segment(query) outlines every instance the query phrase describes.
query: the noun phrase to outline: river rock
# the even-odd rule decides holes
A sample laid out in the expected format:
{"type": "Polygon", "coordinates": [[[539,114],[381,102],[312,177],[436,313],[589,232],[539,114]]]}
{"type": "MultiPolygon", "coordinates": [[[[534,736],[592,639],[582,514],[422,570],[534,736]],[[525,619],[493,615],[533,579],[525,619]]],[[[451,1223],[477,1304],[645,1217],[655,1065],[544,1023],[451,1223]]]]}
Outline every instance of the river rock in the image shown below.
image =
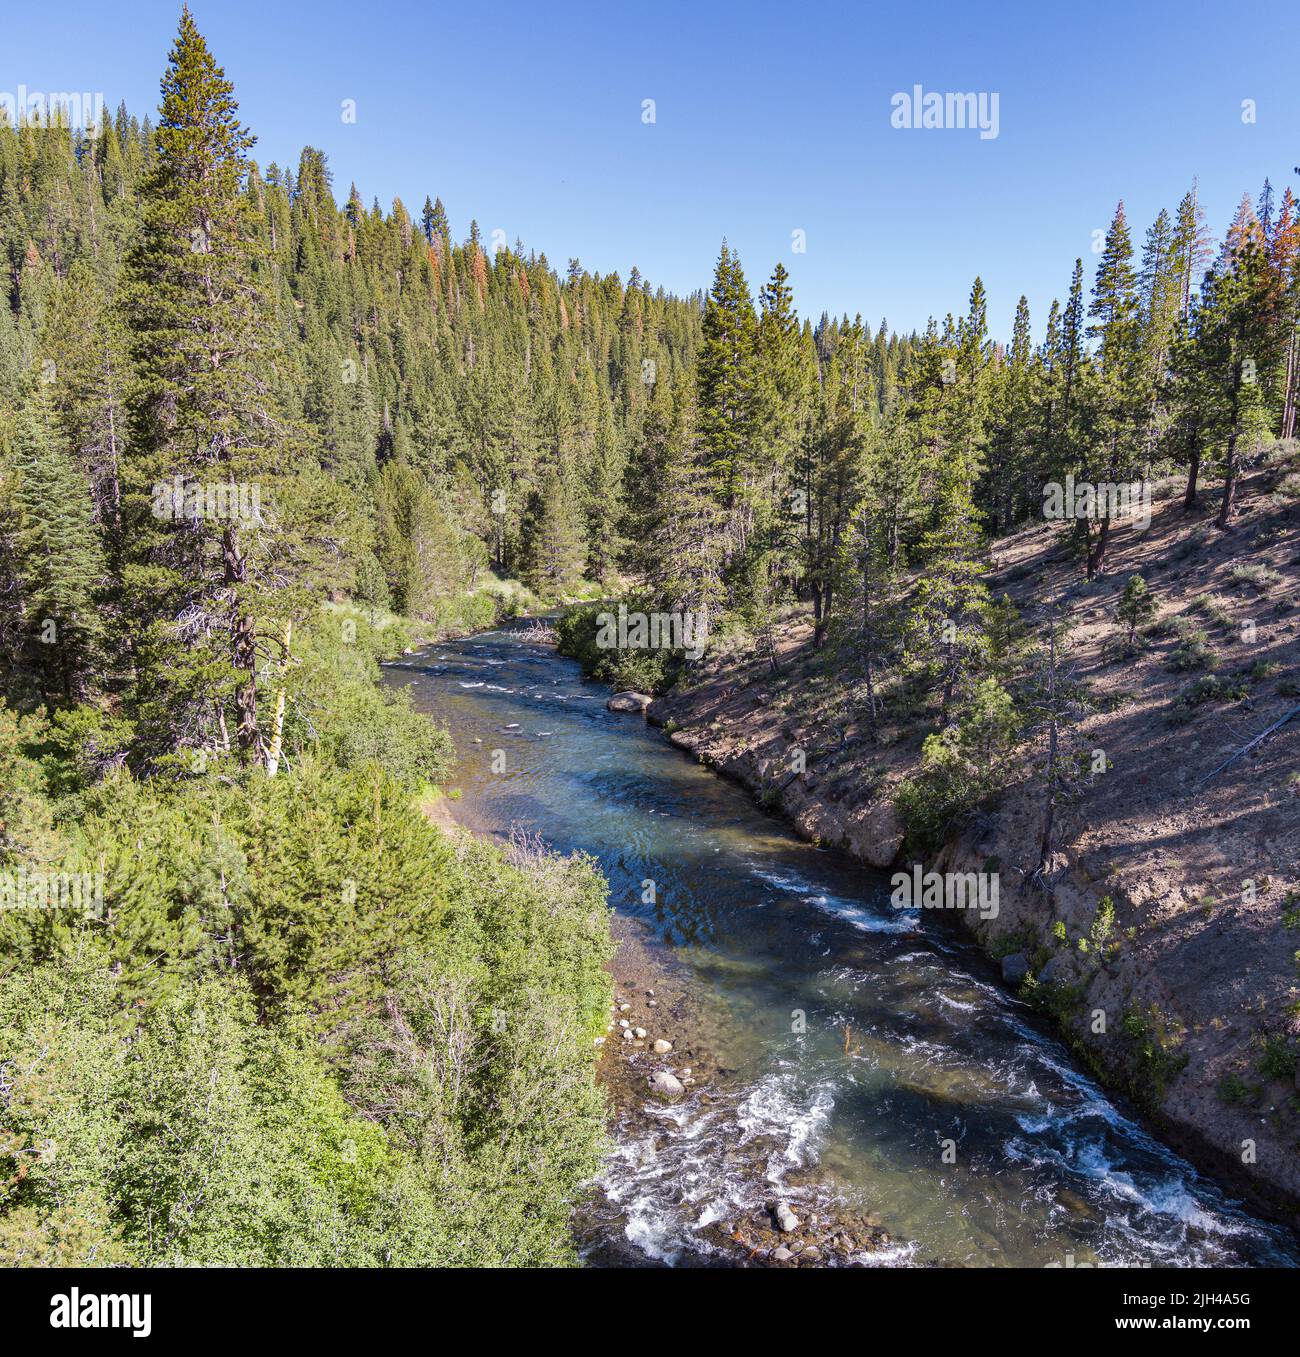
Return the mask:
{"type": "Polygon", "coordinates": [[[672,1051],[673,1048],[671,1043],[663,1039],[657,1039],[653,1044],[653,1050],[658,1054],[666,1054],[672,1051]]]}
{"type": "Polygon", "coordinates": [[[643,1040],[648,1036],[646,1029],[639,1027],[635,1028],[635,1035],[637,1039],[643,1040]]]}
{"type": "Polygon", "coordinates": [[[653,699],[646,695],[634,692],[625,692],[616,694],[607,700],[607,710],[614,712],[643,712],[650,704],[653,699]]]}
{"type": "Polygon", "coordinates": [[[791,1233],[799,1226],[799,1219],[785,1202],[775,1202],[772,1207],[772,1211],[779,1229],[784,1233],[791,1233]]]}
{"type": "Polygon", "coordinates": [[[1002,980],[1006,984],[1013,987],[1019,987],[1029,973],[1029,963],[1026,954],[1022,952],[1018,952],[1003,957],[1001,964],[1002,980]]]}
{"type": "Polygon", "coordinates": [[[784,1262],[790,1260],[794,1256],[790,1249],[783,1246],[778,1246],[773,1252],[771,1256],[774,1261],[779,1262],[784,1262]]]}
{"type": "Polygon", "coordinates": [[[681,1096],[685,1093],[685,1089],[681,1082],[673,1075],[665,1071],[658,1071],[650,1079],[651,1090],[658,1096],[671,1099],[681,1096]]]}

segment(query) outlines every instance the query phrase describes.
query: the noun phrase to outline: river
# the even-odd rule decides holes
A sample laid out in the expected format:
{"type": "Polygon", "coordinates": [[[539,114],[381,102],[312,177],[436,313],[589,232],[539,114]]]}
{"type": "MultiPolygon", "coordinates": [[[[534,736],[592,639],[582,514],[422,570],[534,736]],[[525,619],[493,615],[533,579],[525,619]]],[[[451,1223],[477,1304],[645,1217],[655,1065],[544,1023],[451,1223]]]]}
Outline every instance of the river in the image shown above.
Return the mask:
{"type": "Polygon", "coordinates": [[[828,1192],[883,1223],[892,1240],[871,1259],[883,1265],[1034,1266],[1120,1265],[1295,1266],[1300,1244],[1287,1230],[1255,1217],[1149,1134],[1121,1101],[1102,1091],[1033,1012],[1000,987],[991,963],[947,924],[890,908],[887,875],[804,843],[736,786],[694,763],[639,717],[607,712],[607,688],[583,681],[578,665],[508,629],[430,647],[389,667],[386,680],[450,729],[458,754],[456,819],[477,832],[504,833],[520,826],[560,851],[581,850],[598,860],[609,881],[613,910],[649,924],[698,999],[719,1074],[707,1091],[654,1111],[655,1134],[619,1134],[598,1189],[597,1234],[583,1247],[590,1263],[690,1264],[709,1261],[706,1227],[779,1192],[799,1207],[828,1192]]]}

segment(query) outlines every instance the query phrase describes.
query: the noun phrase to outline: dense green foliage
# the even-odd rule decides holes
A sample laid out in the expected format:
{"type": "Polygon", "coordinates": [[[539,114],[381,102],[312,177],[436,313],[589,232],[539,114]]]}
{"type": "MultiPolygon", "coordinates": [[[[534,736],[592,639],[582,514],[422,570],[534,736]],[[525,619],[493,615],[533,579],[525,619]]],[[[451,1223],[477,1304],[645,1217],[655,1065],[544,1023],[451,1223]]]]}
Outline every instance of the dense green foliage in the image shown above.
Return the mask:
{"type": "Polygon", "coordinates": [[[48,753],[40,730],[5,716],[6,821],[28,849],[5,860],[90,874],[103,882],[101,908],[7,908],[0,917],[5,965],[0,977],[0,1259],[9,1263],[436,1264],[559,1263],[570,1257],[566,1220],[577,1186],[594,1171],[603,1115],[587,1055],[608,1003],[605,885],[591,864],[450,842],[413,810],[407,787],[373,760],[348,769],[306,758],[293,773],[141,783],[124,768],[88,788],[48,753]],[[41,796],[52,776],[76,793],[41,796]]]}
{"type": "MultiPolygon", "coordinates": [[[[607,647],[599,643],[603,619],[611,617],[610,604],[592,603],[567,608],[556,626],[559,653],[578,659],[587,675],[620,691],[636,691],[649,694],[660,692],[670,684],[680,670],[684,658],[682,652],[665,649],[607,647]]],[[[632,595],[623,602],[631,610],[653,606],[653,601],[632,595]]]]}
{"type": "MultiPolygon", "coordinates": [[[[497,404],[519,361],[545,373],[556,456],[585,428],[614,455],[612,311],[629,307],[668,329],[663,366],[690,343],[686,308],[582,276],[560,285],[541,260],[488,263],[480,248],[412,232],[408,218],[334,207],[321,157],[307,151],[300,178],[255,168],[231,88],[186,11],[165,77],[157,127],[127,118],[77,137],[60,127],[0,128],[0,239],[9,287],[0,315],[0,1265],[546,1265],[573,1261],[568,1213],[599,1159],[604,1107],[592,1076],[591,1037],[605,1022],[609,941],[604,882],[591,862],[450,841],[415,809],[421,790],[448,777],[454,753],[448,736],[379,683],[379,663],[408,645],[408,617],[444,628],[484,626],[517,603],[489,591],[487,526],[498,565],[529,549],[543,574],[553,548],[528,544],[520,499],[543,475],[520,452],[509,465],[515,510],[491,519],[482,496],[502,484],[481,463],[503,420],[525,415],[497,404]],[[467,431],[472,387],[482,428],[467,431]]],[[[539,530],[576,577],[588,563],[561,541],[543,498],[539,530]]],[[[564,530],[587,531],[581,494],[564,530]]]]}

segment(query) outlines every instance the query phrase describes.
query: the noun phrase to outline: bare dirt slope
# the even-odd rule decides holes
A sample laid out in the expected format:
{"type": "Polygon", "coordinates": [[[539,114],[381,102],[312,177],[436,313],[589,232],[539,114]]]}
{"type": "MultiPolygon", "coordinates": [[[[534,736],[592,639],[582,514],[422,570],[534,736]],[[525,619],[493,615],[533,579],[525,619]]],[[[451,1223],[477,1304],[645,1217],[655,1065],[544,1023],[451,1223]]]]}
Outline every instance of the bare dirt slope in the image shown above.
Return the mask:
{"type": "MultiPolygon", "coordinates": [[[[1032,633],[1051,607],[1064,608],[1073,624],[1068,663],[1087,692],[1087,707],[1070,738],[1091,759],[1104,752],[1106,770],[1085,779],[1077,800],[1059,814],[1049,875],[1033,882],[1043,824],[1042,741],[1033,738],[1019,751],[1007,791],[961,826],[933,865],[943,870],[998,872],[1002,903],[996,920],[961,914],[995,956],[1023,952],[1032,967],[1026,993],[1052,1010],[1103,1079],[1132,1093],[1167,1136],[1213,1172],[1294,1219],[1300,1205],[1300,1103],[1295,1074],[1300,1013],[1300,715],[1223,771],[1213,771],[1300,702],[1300,508],[1294,467],[1277,462],[1259,469],[1243,486],[1239,517],[1226,533],[1214,529],[1211,510],[1184,514],[1179,485],[1159,486],[1150,528],[1115,531],[1103,576],[1089,584],[1060,524],[1041,524],[995,543],[987,582],[996,596],[1008,595],[1032,633]],[[1141,572],[1159,601],[1159,618],[1136,655],[1123,653],[1114,608],[1127,578],[1141,572]]],[[[891,791],[915,766],[935,712],[895,703],[874,727],[867,721],[857,666],[813,654],[808,621],[792,616],[781,635],[781,671],[720,648],[705,658],[688,687],[657,702],[650,713],[680,746],[746,784],[811,839],[841,847],[876,865],[911,865],[891,791]],[[808,770],[796,773],[795,750],[803,750],[808,770]]]]}

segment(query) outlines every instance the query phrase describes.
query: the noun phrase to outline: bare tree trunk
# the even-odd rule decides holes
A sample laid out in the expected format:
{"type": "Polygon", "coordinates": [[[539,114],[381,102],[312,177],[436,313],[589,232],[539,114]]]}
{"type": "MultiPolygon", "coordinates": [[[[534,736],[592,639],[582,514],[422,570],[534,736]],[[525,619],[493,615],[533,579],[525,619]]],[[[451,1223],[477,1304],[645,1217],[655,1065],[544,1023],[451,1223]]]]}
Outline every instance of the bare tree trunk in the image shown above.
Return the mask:
{"type": "Polygon", "coordinates": [[[1288,339],[1283,413],[1281,429],[1281,438],[1290,439],[1294,435],[1296,416],[1297,378],[1297,327],[1293,320],[1288,339]]]}
{"type": "Polygon", "coordinates": [[[1090,551],[1087,566],[1087,577],[1090,582],[1103,571],[1111,523],[1111,518],[1108,514],[1102,518],[1098,535],[1095,544],[1090,551]]]}
{"type": "Polygon", "coordinates": [[[224,582],[231,591],[231,628],[233,666],[244,676],[236,692],[236,706],[238,717],[236,738],[242,761],[251,762],[259,754],[259,735],[257,723],[256,662],[255,621],[243,607],[237,591],[247,580],[247,563],[241,551],[234,525],[228,525],[223,533],[224,582]]]}
{"type": "Polygon", "coordinates": [[[272,736],[267,754],[266,767],[268,776],[273,777],[277,774],[281,756],[284,714],[286,699],[286,686],[285,677],[290,661],[290,648],[292,633],[292,619],[286,622],[283,641],[284,653],[280,667],[281,677],[277,693],[272,736]]]}
{"type": "Polygon", "coordinates": [[[1057,800],[1057,773],[1058,731],[1056,705],[1056,667],[1055,628],[1049,623],[1048,709],[1049,713],[1049,740],[1046,785],[1045,821],[1040,847],[1039,873],[1045,872],[1049,867],[1051,855],[1051,844],[1057,800]]]}

